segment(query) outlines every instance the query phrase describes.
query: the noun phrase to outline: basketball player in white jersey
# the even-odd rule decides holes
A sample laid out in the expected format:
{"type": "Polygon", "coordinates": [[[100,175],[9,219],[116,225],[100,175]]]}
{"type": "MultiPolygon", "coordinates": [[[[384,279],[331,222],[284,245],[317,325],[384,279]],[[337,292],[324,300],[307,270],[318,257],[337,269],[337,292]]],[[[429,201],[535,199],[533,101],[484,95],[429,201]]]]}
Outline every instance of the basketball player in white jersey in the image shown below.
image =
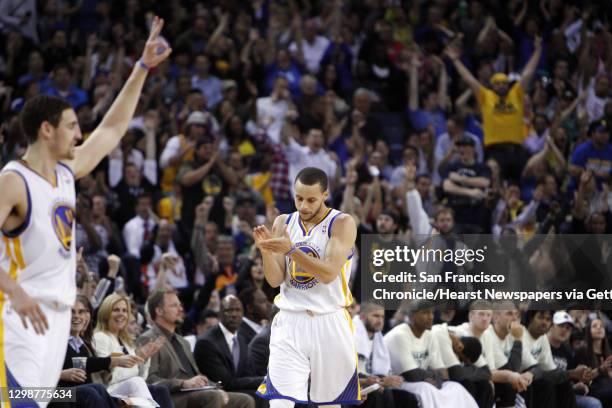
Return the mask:
{"type": "Polygon", "coordinates": [[[282,288],[274,303],[280,310],[272,322],[268,373],[257,394],[270,400],[270,408],[293,407],[295,402],[322,405],[356,404],[360,401],[356,353],[353,324],[346,308],[353,302],[348,286],[357,228],[352,217],[327,207],[325,203],[329,193],[326,173],[318,168],[308,167],[299,172],[294,183],[296,213],[277,216],[271,233],[264,225],[254,228],[255,241],[262,254],[265,276],[270,286],[282,288]]]}
{"type": "MultiPolygon", "coordinates": [[[[75,180],[88,174],[120,142],[135,111],[148,70],[167,58],[171,51],[168,45],[159,35],[164,21],[155,17],[142,57],[133,69],[126,83],[100,124],[80,147],[75,146],[82,137],[76,115],[69,103],[59,98],[43,95],[36,96],[26,103],[20,114],[21,130],[28,143],[27,151],[21,159],[8,163],[0,173],[0,226],[2,230],[0,249],[0,385],[6,398],[6,387],[56,387],[63,363],[69,334],[71,309],[76,297],[76,258],[74,234],[75,206],[75,180]]],[[[37,404],[30,400],[31,407],[37,404]]]]}

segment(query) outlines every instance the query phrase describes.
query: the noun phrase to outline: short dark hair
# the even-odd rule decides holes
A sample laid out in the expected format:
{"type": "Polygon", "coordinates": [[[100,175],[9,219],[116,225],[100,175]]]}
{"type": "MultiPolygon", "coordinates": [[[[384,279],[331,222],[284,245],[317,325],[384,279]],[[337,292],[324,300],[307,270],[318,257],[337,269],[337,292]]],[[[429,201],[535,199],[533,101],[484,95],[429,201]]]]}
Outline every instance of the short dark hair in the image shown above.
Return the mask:
{"type": "Polygon", "coordinates": [[[198,325],[206,323],[206,319],[211,318],[219,318],[219,314],[215,311],[210,309],[205,309],[200,315],[200,316],[197,322],[198,325]]]}
{"type": "Polygon", "coordinates": [[[147,300],[147,307],[151,320],[155,320],[157,316],[156,312],[156,308],[163,308],[164,296],[167,294],[176,294],[176,292],[172,290],[155,290],[149,297],[147,300]]]}
{"type": "Polygon", "coordinates": [[[480,342],[477,338],[473,337],[461,337],[461,341],[463,345],[463,355],[468,359],[469,359],[471,364],[473,364],[477,361],[480,356],[482,352],[482,346],[480,342]]]}
{"type": "Polygon", "coordinates": [[[328,188],[328,178],[326,173],[322,170],[318,168],[312,167],[306,167],[299,172],[296,177],[295,182],[299,180],[302,184],[310,186],[312,185],[319,184],[322,191],[326,191],[328,188]]]}
{"type": "Polygon", "coordinates": [[[34,144],[37,140],[38,132],[43,122],[47,121],[54,127],[58,127],[64,110],[72,109],[70,103],[63,99],[58,97],[47,95],[37,95],[26,102],[19,116],[21,130],[25,137],[28,144],[34,144]]]}
{"type": "Polygon", "coordinates": [[[523,316],[523,325],[527,328],[533,320],[538,313],[546,313],[550,315],[550,316],[552,320],[552,312],[548,310],[536,310],[530,309],[525,312],[523,316]]]}
{"type": "Polygon", "coordinates": [[[256,287],[250,287],[243,290],[238,294],[238,298],[241,302],[244,308],[246,309],[248,305],[252,304],[254,300],[255,292],[259,289],[256,287]]]}

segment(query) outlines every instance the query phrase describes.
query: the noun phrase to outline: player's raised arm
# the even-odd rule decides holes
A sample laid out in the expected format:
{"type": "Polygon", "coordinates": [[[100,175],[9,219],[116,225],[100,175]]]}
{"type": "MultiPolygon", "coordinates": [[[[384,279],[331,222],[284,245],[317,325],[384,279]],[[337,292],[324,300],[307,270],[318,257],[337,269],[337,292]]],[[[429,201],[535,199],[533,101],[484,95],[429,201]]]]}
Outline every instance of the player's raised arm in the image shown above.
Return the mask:
{"type": "Polygon", "coordinates": [[[115,148],[127,130],[128,125],[133,116],[141,94],[149,69],[156,66],[170,55],[172,50],[166,42],[159,36],[163,25],[163,20],[155,16],[144,50],[140,59],[135,65],[127,81],[99,125],[92,133],[85,143],[76,150],[75,159],[67,164],[71,167],[77,178],[83,177],[93,170],[101,160],[115,148]]]}
{"type": "Polygon", "coordinates": [[[253,229],[253,235],[257,248],[261,250],[263,265],[264,275],[269,285],[274,288],[278,287],[283,282],[285,277],[286,261],[283,253],[276,253],[267,249],[262,247],[262,242],[272,239],[279,239],[274,237],[281,234],[285,227],[285,223],[287,215],[283,214],[276,217],[271,233],[265,225],[258,226],[253,229]]]}
{"type": "MultiPolygon", "coordinates": [[[[30,297],[19,285],[15,278],[11,277],[6,271],[0,268],[0,292],[9,297],[11,302],[12,309],[15,310],[20,317],[25,328],[28,328],[28,322],[32,325],[36,333],[43,334],[48,328],[48,323],[46,317],[37,302],[30,297]]],[[[0,175],[0,190],[3,192],[0,196],[0,226],[4,231],[9,230],[14,228],[10,225],[6,225],[10,214],[13,212],[27,212],[27,205],[23,208],[19,208],[20,203],[27,203],[27,195],[25,183],[18,174],[11,172],[7,172],[0,175]]]]}

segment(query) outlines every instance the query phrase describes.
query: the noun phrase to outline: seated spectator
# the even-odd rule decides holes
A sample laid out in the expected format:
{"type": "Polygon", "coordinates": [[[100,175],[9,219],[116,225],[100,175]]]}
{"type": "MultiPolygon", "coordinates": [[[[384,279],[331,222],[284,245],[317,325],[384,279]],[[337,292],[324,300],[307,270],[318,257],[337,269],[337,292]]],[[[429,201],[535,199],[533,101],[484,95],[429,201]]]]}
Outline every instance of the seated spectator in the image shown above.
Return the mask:
{"type": "MultiPolygon", "coordinates": [[[[575,350],[570,347],[569,342],[570,337],[574,324],[573,318],[565,311],[556,311],[553,316],[553,324],[547,335],[554,361],[557,366],[560,370],[569,370],[578,368],[575,359],[575,350]]],[[[576,402],[576,406],[580,408],[602,408],[601,402],[596,398],[586,395],[589,391],[589,387],[583,382],[584,378],[573,382],[573,389],[575,393],[576,402]]],[[[588,377],[588,372],[586,372],[584,377],[588,377]]]]}
{"type": "MultiPolygon", "coordinates": [[[[571,383],[568,380],[580,381],[586,378],[586,373],[587,367],[583,366],[570,370],[562,369],[556,366],[546,334],[550,329],[552,317],[552,312],[544,310],[540,311],[534,310],[528,310],[524,316],[525,325],[527,329],[524,334],[523,339],[523,345],[537,362],[539,370],[543,371],[541,381],[547,383],[544,387],[552,387],[552,392],[550,397],[543,399],[545,393],[535,387],[532,403],[527,406],[548,407],[576,407],[576,401],[571,383]]],[[[526,364],[522,364],[521,371],[530,368],[526,364]]]]}
{"type": "Polygon", "coordinates": [[[197,341],[194,353],[194,358],[201,373],[205,375],[211,380],[216,382],[221,381],[226,391],[244,392],[254,396],[257,389],[264,379],[262,376],[255,376],[248,358],[248,345],[242,336],[237,333],[242,322],[243,312],[243,307],[237,296],[229,295],[221,301],[220,323],[208,331],[197,341]]]}
{"type": "Polygon", "coordinates": [[[152,357],[147,379],[148,383],[166,386],[170,391],[171,397],[175,407],[190,407],[194,406],[216,408],[226,407],[233,408],[254,408],[254,401],[249,395],[231,392],[226,394],[223,390],[196,390],[200,387],[211,385],[210,380],[199,373],[188,343],[183,337],[177,334],[176,330],[183,322],[183,308],[177,295],[174,291],[160,290],[155,292],[147,299],[147,306],[150,318],[153,322],[152,327],[139,338],[144,341],[155,341],[159,336],[167,339],[158,352],[152,357]]]}
{"type": "Polygon", "coordinates": [[[115,293],[105,299],[99,309],[97,322],[92,341],[96,354],[101,357],[130,356],[132,361],[145,361],[141,365],[126,365],[126,367],[117,367],[111,371],[110,375],[98,377],[97,381],[101,381],[105,384],[110,395],[119,395],[144,398],[148,400],[153,400],[163,407],[171,407],[172,403],[168,389],[162,386],[147,385],[145,381],[150,364],[150,357],[159,351],[163,343],[163,338],[158,338],[136,350],[133,337],[128,333],[127,328],[131,314],[130,302],[127,297],[115,293]]]}
{"type": "Polygon", "coordinates": [[[477,404],[470,394],[458,383],[448,380],[448,372],[444,369],[437,343],[430,330],[433,323],[433,309],[421,305],[418,310],[411,310],[409,314],[410,323],[401,323],[385,335],[384,340],[390,355],[392,373],[400,375],[405,379],[400,388],[416,395],[421,405],[434,408],[451,406],[456,407],[468,407],[477,408],[477,404]]]}
{"type": "Polygon", "coordinates": [[[264,292],[260,289],[255,287],[251,287],[240,292],[238,296],[244,308],[244,315],[240,326],[238,332],[245,339],[247,346],[251,341],[265,326],[269,325],[268,319],[270,314],[270,310],[271,304],[268,300],[264,292]]]}
{"type": "Polygon", "coordinates": [[[591,369],[588,376],[591,380],[589,385],[590,389],[589,395],[594,397],[600,400],[604,407],[612,406],[612,352],[604,326],[603,321],[598,318],[592,320],[587,324],[585,338],[586,346],[581,348],[576,351],[576,364],[586,364],[591,369]]]}
{"type": "MultiPolygon", "coordinates": [[[[261,376],[265,376],[267,373],[270,349],[271,328],[271,324],[269,324],[262,329],[251,341],[248,346],[248,354],[253,370],[254,375],[261,376]]],[[[270,316],[270,321],[272,322],[279,310],[276,306],[272,305],[270,316]]]]}
{"type": "Polygon", "coordinates": [[[191,352],[193,353],[197,339],[203,335],[207,331],[219,323],[218,313],[212,310],[206,309],[200,315],[196,323],[195,328],[195,334],[189,335],[184,336],[185,340],[189,343],[191,352]]]}
{"type": "Polygon", "coordinates": [[[361,305],[360,313],[353,318],[355,329],[357,350],[359,365],[359,375],[364,387],[374,384],[379,384],[384,387],[383,393],[370,393],[361,407],[374,407],[378,406],[393,407],[418,407],[418,402],[413,394],[399,390],[404,380],[401,376],[391,374],[391,359],[381,331],[384,325],[384,308],[380,305],[373,303],[366,303],[361,305]]]}
{"type": "MultiPolygon", "coordinates": [[[[91,374],[102,371],[111,371],[116,367],[132,367],[144,362],[139,356],[106,357],[106,358],[96,357],[91,344],[91,338],[93,323],[93,309],[86,296],[78,295],[72,310],[70,336],[58,387],[75,387],[75,401],[79,406],[88,407],[116,407],[115,403],[111,398],[103,385],[92,383],[91,374]],[[75,359],[81,358],[85,359],[84,369],[75,367],[74,363],[75,359]]],[[[69,403],[56,403],[51,404],[55,407],[70,406],[69,403]]]]}

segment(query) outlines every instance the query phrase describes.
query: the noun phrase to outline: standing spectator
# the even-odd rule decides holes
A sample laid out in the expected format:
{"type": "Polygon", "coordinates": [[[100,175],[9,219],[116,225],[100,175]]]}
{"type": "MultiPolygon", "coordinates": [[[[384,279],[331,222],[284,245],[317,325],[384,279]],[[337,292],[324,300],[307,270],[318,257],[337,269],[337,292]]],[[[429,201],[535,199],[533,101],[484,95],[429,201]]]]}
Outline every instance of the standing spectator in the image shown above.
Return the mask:
{"type": "Polygon", "coordinates": [[[458,149],[456,142],[460,140],[464,137],[468,137],[474,141],[477,157],[477,162],[482,164],[484,157],[482,143],[478,136],[464,130],[464,121],[458,116],[451,116],[447,121],[447,132],[439,135],[436,141],[434,155],[434,168],[433,181],[435,185],[441,184],[440,174],[444,173],[448,165],[459,160],[458,149]]]}
{"type": "Polygon", "coordinates": [[[207,54],[200,54],[195,57],[194,68],[195,72],[191,79],[191,87],[201,91],[205,99],[206,107],[212,111],[223,98],[221,90],[221,81],[215,76],[210,74],[210,60],[207,54]]]}
{"type": "Polygon", "coordinates": [[[0,3],[0,31],[4,34],[10,31],[17,30],[24,36],[36,44],[40,43],[37,30],[37,5],[35,0],[2,0],[0,3]]]}
{"type": "Polygon", "coordinates": [[[518,181],[527,157],[522,146],[525,136],[524,128],[525,92],[536,69],[542,52],[542,39],[538,36],[535,40],[535,50],[525,67],[518,82],[510,85],[508,76],[502,73],[497,73],[490,78],[492,89],[482,85],[461,62],[459,50],[453,46],[448,47],[446,52],[453,62],[455,67],[463,79],[467,82],[478,101],[483,119],[484,141],[487,157],[492,157],[499,163],[505,176],[518,181]]]}
{"type": "Polygon", "coordinates": [[[288,82],[286,78],[282,76],[278,76],[274,81],[273,89],[269,97],[259,97],[256,102],[256,112],[258,125],[266,129],[269,137],[273,143],[278,143],[281,139],[281,132],[285,123],[287,110],[293,105],[291,99],[288,87],[288,82]]]}
{"type": "Polygon", "coordinates": [[[610,128],[606,120],[600,120],[592,123],[589,127],[589,135],[591,139],[579,145],[572,154],[569,171],[576,181],[584,171],[591,171],[595,177],[598,189],[601,189],[603,183],[609,182],[612,172],[612,145],[609,141],[610,135],[610,128]]]}
{"type": "Polygon", "coordinates": [[[323,36],[317,34],[318,27],[315,19],[309,19],[304,22],[302,31],[301,18],[297,24],[296,30],[295,41],[290,44],[289,50],[298,60],[302,62],[310,73],[315,74],[319,73],[320,63],[330,43],[329,39],[323,36]]]}
{"type": "MultiPolygon", "coordinates": [[[[311,167],[315,167],[324,171],[330,181],[330,194],[337,185],[338,177],[338,166],[330,154],[325,149],[325,137],[321,129],[311,129],[306,136],[306,145],[302,146],[296,142],[294,137],[287,135],[289,138],[285,146],[285,151],[289,165],[289,179],[293,181],[302,168],[311,167]]],[[[294,186],[291,186],[292,191],[294,186]]]]}
{"type": "Polygon", "coordinates": [[[181,217],[181,223],[190,236],[194,219],[196,206],[201,202],[204,196],[209,195],[215,196],[227,194],[229,187],[236,184],[237,177],[228,170],[228,166],[223,162],[218,149],[218,143],[213,136],[206,134],[197,140],[195,148],[195,156],[192,161],[184,162],[179,172],[178,177],[179,183],[181,184],[183,201],[181,217]]]}
{"type": "Polygon", "coordinates": [[[448,165],[444,174],[442,186],[444,191],[449,197],[449,206],[455,211],[455,218],[461,221],[456,224],[459,233],[481,233],[484,229],[485,213],[479,210],[485,195],[486,190],[490,184],[490,170],[486,165],[476,162],[475,144],[472,138],[464,137],[456,142],[459,156],[459,162],[448,165]]]}
{"type": "Polygon", "coordinates": [[[60,63],[53,68],[53,82],[45,92],[48,94],[66,99],[76,111],[81,106],[88,102],[88,98],[86,92],[73,83],[72,78],[72,74],[70,66],[65,63],[60,63]]]}

